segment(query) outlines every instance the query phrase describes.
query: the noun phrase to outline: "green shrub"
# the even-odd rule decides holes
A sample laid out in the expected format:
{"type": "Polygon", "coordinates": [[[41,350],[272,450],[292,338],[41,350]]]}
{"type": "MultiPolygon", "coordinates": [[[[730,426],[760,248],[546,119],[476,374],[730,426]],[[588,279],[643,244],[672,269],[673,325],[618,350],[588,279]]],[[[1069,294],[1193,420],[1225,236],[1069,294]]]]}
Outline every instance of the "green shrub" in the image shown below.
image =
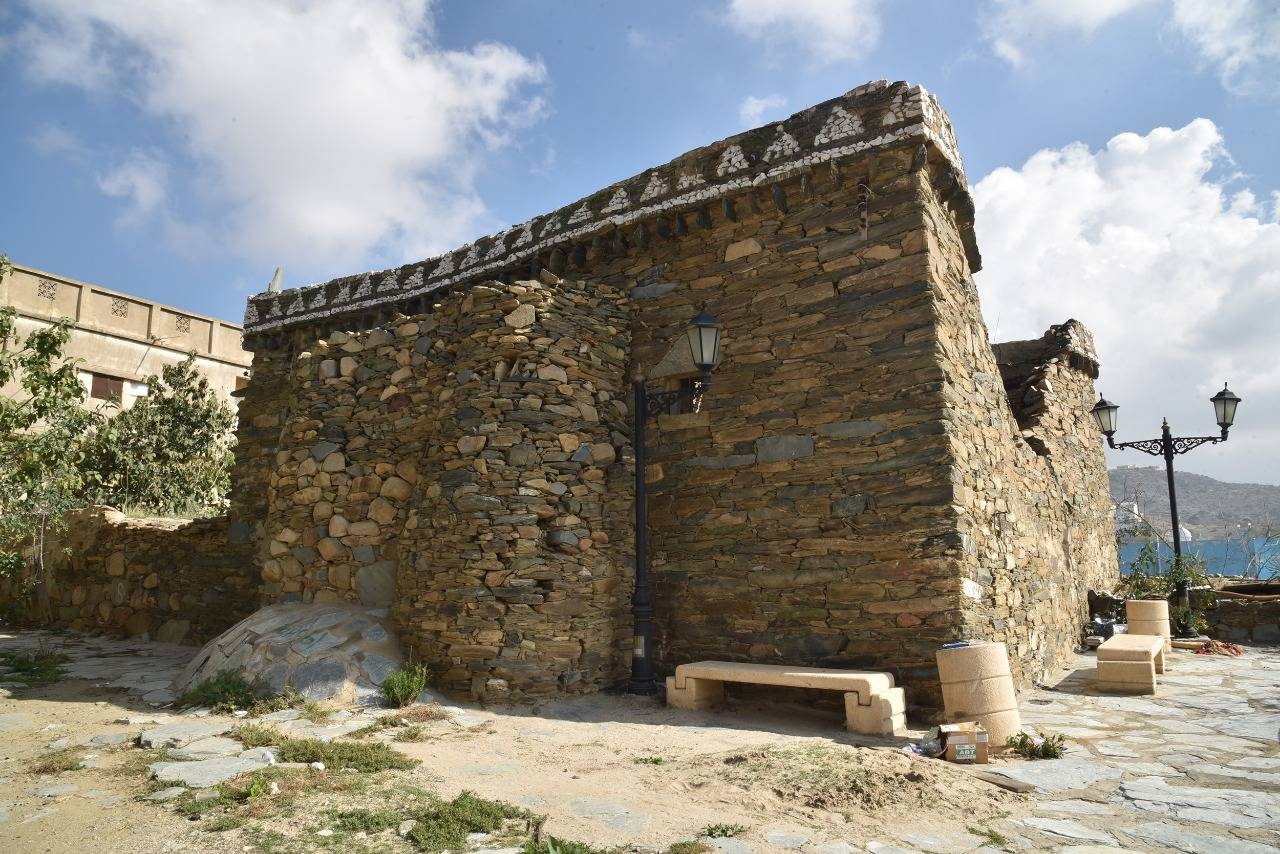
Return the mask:
{"type": "Polygon", "coordinates": [[[420,763],[383,743],[324,742],[317,739],[284,739],[279,743],[278,758],[279,762],[323,762],[327,769],[340,770],[349,768],[364,772],[372,772],[390,769],[408,770],[416,767],[420,763]]]}
{"type": "Polygon", "coordinates": [[[224,671],[195,685],[178,698],[178,706],[207,706],[217,713],[230,713],[239,709],[251,709],[259,702],[271,697],[271,691],[261,682],[249,683],[240,675],[231,671],[224,671]]]}
{"type": "Polygon", "coordinates": [[[1054,759],[1061,758],[1065,752],[1065,736],[1061,734],[1047,734],[1041,741],[1024,732],[1007,738],[1007,746],[1020,756],[1029,759],[1054,759]]]}
{"type": "Polygon", "coordinates": [[[433,852],[465,849],[467,845],[466,838],[468,833],[491,833],[499,829],[507,818],[528,818],[528,812],[504,803],[480,798],[469,792],[465,791],[451,801],[441,801],[412,816],[417,822],[406,837],[422,850],[433,852]]]}
{"type": "Polygon", "coordinates": [[[743,825],[733,824],[717,823],[706,827],[701,835],[712,838],[730,838],[744,832],[746,829],[743,825]]]}
{"type": "Polygon", "coordinates": [[[381,687],[386,706],[393,708],[402,708],[413,703],[427,686],[430,676],[430,672],[426,665],[409,663],[387,675],[381,687]]]}

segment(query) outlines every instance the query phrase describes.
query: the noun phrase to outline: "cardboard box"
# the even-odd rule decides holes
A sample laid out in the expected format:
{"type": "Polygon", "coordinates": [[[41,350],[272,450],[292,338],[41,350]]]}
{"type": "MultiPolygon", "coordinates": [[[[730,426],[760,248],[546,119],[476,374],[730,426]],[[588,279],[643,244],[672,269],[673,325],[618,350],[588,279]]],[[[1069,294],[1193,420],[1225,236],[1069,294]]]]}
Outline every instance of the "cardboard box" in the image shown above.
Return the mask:
{"type": "Polygon", "coordinates": [[[985,729],[976,722],[961,722],[940,726],[939,730],[943,740],[945,761],[964,764],[987,764],[989,760],[989,736],[985,729]]]}

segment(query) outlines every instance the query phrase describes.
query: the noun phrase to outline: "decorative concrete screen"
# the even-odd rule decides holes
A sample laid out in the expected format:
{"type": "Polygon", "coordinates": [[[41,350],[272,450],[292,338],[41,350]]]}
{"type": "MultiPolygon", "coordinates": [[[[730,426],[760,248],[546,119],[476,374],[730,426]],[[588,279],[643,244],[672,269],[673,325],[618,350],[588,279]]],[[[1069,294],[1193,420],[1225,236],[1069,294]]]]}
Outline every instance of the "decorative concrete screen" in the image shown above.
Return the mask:
{"type": "Polygon", "coordinates": [[[700,659],[889,669],[917,707],[941,706],[934,651],[957,637],[1006,642],[1015,679],[1023,685],[1064,660],[1086,618],[1085,589],[1113,582],[1116,564],[1103,456],[1088,412],[1098,365],[1087,330],[1073,321],[1053,328],[1042,339],[991,348],[971,277],[980,267],[969,191],[949,120],[934,98],[916,85],[876,82],[774,124],[698,149],[555,211],[436,258],[250,299],[244,325],[255,368],[241,405],[232,516],[251,527],[263,600],[390,602],[402,643],[440,674],[444,688],[488,698],[517,698],[614,686],[629,668],[631,528],[629,377],[637,371],[673,389],[692,374],[682,334],[703,303],[724,325],[723,359],[699,405],[658,417],[650,443],[649,518],[660,671],[700,659]]]}

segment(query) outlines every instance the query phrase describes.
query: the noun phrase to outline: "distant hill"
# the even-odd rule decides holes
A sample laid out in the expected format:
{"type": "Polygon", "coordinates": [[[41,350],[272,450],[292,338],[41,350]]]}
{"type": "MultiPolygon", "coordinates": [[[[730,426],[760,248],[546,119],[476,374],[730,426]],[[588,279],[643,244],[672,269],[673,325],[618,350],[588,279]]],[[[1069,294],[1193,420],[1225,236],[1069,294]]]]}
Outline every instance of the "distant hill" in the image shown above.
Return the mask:
{"type": "MultiPolygon", "coordinates": [[[[1214,538],[1237,532],[1237,525],[1252,523],[1252,530],[1260,537],[1270,528],[1273,533],[1280,533],[1280,486],[1222,482],[1206,476],[1183,472],[1175,472],[1180,524],[1199,537],[1214,538]]],[[[1123,466],[1109,471],[1111,498],[1116,502],[1137,502],[1140,510],[1151,522],[1167,530],[1169,526],[1169,507],[1166,474],[1163,467],[1145,467],[1123,466]]],[[[1127,525],[1126,514],[1117,513],[1119,525],[1127,525]]]]}

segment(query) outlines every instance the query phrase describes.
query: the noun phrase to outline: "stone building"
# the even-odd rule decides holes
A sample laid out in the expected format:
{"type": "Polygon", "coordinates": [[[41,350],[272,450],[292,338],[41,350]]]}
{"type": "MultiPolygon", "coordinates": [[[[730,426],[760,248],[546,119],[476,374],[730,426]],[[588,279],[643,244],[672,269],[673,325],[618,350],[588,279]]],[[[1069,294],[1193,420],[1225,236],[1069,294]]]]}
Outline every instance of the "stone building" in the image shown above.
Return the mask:
{"type": "MultiPolygon", "coordinates": [[[[703,147],[542,216],[439,257],[250,299],[244,325],[254,376],[242,393],[230,516],[220,522],[229,552],[252,564],[225,570],[228,614],[270,602],[347,600],[390,606],[402,641],[431,666],[443,688],[487,699],[521,698],[618,686],[630,667],[633,528],[630,378],[643,374],[653,388],[687,389],[693,371],[683,331],[703,304],[724,324],[722,356],[709,389],[659,416],[648,431],[649,529],[659,671],[702,658],[890,669],[917,710],[941,705],[933,652],[947,640],[982,638],[1007,642],[1016,677],[1023,685],[1064,661],[1086,618],[1085,589],[1112,586],[1117,570],[1103,453],[1089,413],[1098,363],[1088,331],[1071,320],[1036,340],[991,346],[971,278],[981,265],[973,230],[974,209],[949,119],[933,97],[917,86],[879,81],[770,125],[703,147]]],[[[115,619],[89,557],[77,606],[62,590],[63,614],[84,621],[115,619]]],[[[116,599],[149,575],[125,554],[116,599]]],[[[188,600],[159,572],[157,605],[188,600]]],[[[153,611],[140,598],[152,626],[176,616],[153,611]]]]}
{"type": "MultiPolygon", "coordinates": [[[[88,394],[85,405],[94,408],[114,396],[125,409],[147,392],[145,379],[194,353],[196,368],[231,405],[236,403],[231,393],[247,384],[252,354],[242,348],[240,326],[14,263],[11,272],[0,279],[0,303],[17,309],[17,330],[23,337],[38,326],[47,326],[64,318],[72,320],[71,337],[66,349],[68,355],[83,360],[80,376],[88,394]]],[[[14,390],[5,387],[0,394],[8,394],[14,390]]]]}

